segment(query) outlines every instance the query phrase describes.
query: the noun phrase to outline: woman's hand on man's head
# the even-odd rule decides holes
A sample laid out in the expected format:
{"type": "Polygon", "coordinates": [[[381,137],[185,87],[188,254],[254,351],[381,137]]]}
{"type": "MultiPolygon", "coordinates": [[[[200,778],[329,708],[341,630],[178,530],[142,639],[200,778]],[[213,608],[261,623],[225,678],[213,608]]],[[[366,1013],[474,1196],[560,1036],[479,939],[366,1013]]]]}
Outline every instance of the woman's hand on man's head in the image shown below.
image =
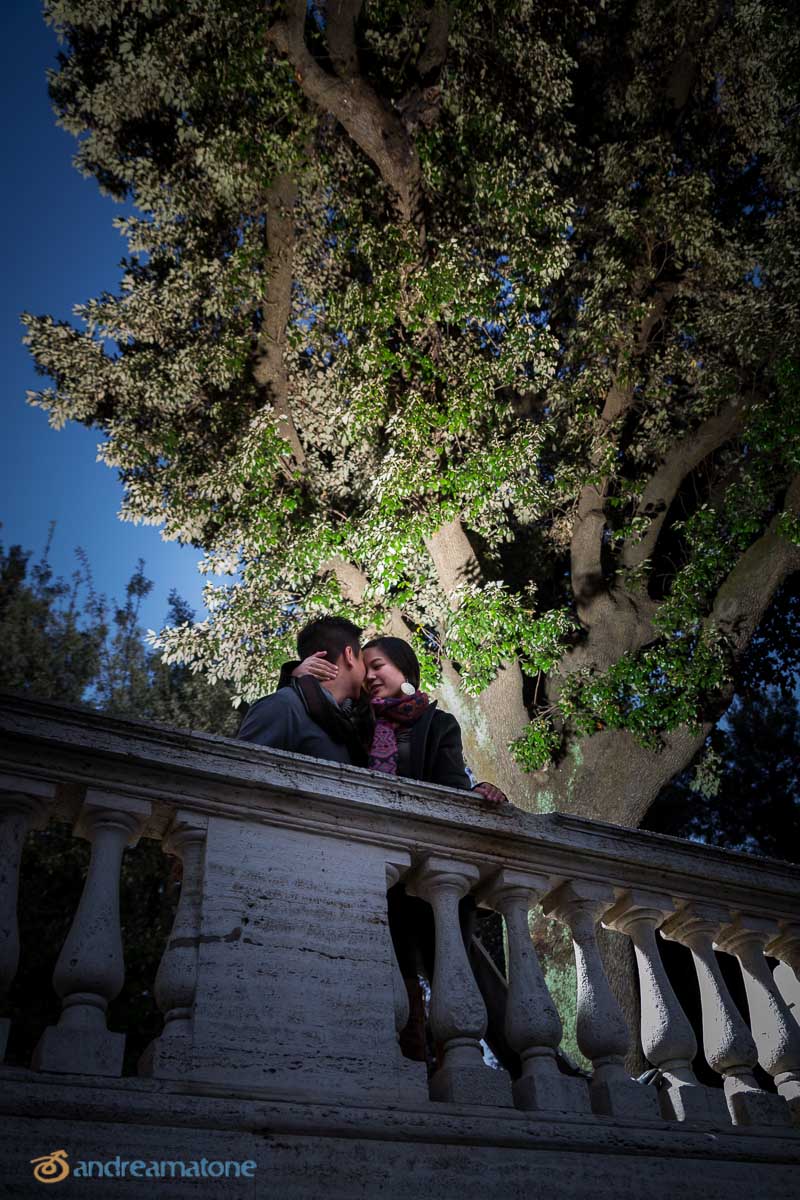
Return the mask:
{"type": "Polygon", "coordinates": [[[338,671],[338,666],[327,659],[327,652],[323,650],[306,657],[291,673],[294,678],[305,676],[310,676],[323,683],[336,678],[338,671]]]}

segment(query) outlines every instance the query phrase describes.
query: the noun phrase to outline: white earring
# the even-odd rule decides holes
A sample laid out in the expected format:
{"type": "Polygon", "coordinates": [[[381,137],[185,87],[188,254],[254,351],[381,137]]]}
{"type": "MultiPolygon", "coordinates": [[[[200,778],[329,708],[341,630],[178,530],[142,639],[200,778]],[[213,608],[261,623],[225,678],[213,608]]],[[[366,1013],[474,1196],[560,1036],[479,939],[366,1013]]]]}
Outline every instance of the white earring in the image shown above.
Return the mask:
{"type": "Polygon", "coordinates": [[[407,696],[413,696],[416,692],[416,688],[406,679],[401,685],[400,689],[403,694],[407,696]]]}

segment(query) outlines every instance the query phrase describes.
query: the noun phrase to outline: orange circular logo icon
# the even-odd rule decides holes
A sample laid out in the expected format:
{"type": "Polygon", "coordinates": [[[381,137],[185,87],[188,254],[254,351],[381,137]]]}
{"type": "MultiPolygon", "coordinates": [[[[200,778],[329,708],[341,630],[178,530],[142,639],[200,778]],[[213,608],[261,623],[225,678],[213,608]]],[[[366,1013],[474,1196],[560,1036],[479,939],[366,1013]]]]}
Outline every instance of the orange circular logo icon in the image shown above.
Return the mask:
{"type": "Polygon", "coordinates": [[[62,1181],[69,1175],[70,1169],[67,1159],[67,1152],[62,1149],[40,1157],[30,1160],[34,1167],[34,1178],[38,1181],[44,1183],[53,1183],[62,1181]]]}

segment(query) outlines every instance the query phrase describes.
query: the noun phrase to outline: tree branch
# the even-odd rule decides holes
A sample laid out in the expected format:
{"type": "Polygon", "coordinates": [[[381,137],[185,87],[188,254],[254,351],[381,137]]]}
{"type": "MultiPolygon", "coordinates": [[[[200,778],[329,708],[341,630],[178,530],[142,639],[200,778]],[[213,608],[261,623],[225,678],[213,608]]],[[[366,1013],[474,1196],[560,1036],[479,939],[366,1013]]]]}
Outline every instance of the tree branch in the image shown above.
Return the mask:
{"type": "Polygon", "coordinates": [[[451,6],[441,0],[436,0],[431,10],[425,41],[416,64],[417,81],[396,104],[397,110],[401,116],[406,129],[411,135],[418,126],[428,129],[434,125],[439,116],[441,105],[441,93],[438,83],[447,55],[451,14],[451,6]]]}
{"type": "Polygon", "coordinates": [[[576,602],[579,618],[588,625],[593,600],[607,591],[602,565],[602,539],[605,526],[605,501],[607,493],[607,480],[603,479],[599,485],[591,484],[585,486],[580,493],[570,547],[571,583],[576,602]]]}
{"type": "Polygon", "coordinates": [[[277,420],[277,431],[291,446],[294,459],[301,468],[305,466],[305,456],[290,409],[288,399],[288,378],[284,358],[285,336],[290,313],[292,280],[293,276],[294,220],[293,209],[296,199],[296,182],[287,174],[277,177],[266,193],[266,242],[267,254],[265,294],[263,300],[263,317],[257,340],[253,373],[255,381],[273,407],[277,420]]]}
{"type": "Polygon", "coordinates": [[[343,598],[348,602],[357,606],[361,604],[369,581],[365,573],[353,564],[340,557],[336,556],[327,560],[321,564],[320,573],[324,574],[331,573],[335,576],[339,583],[343,598]]]}
{"type": "Polygon", "coordinates": [[[671,65],[665,83],[665,95],[671,102],[676,113],[680,117],[688,102],[699,74],[699,65],[696,47],[703,45],[718,26],[722,13],[722,3],[717,3],[705,16],[702,21],[694,23],[689,29],[683,47],[671,65]]]}
{"type": "Polygon", "coordinates": [[[353,26],[361,6],[358,0],[343,0],[330,6],[327,35],[332,61],[342,73],[334,77],[324,72],[306,47],[304,36],[306,0],[289,0],[286,18],[272,26],[266,35],[274,47],[288,58],[294,68],[299,84],[310,101],[335,118],[370,160],[393,195],[401,219],[422,230],[421,201],[421,168],[414,144],[397,116],[386,109],[374,91],[359,75],[353,26]]]}
{"type": "Polygon", "coordinates": [[[718,413],[708,419],[696,430],[677,443],[647,483],[636,510],[636,517],[651,517],[651,524],[640,538],[630,537],[624,542],[621,555],[622,565],[626,568],[636,567],[653,553],[670,506],[684,480],[709,455],[734,437],[742,427],[747,409],[746,403],[735,399],[718,413]]]}
{"type": "Polygon", "coordinates": [[[355,37],[355,27],[363,5],[363,0],[328,0],[327,11],[326,36],[332,63],[338,76],[344,81],[357,77],[359,73],[359,65],[355,37]]]}
{"type": "MultiPolygon", "coordinates": [[[[511,738],[521,735],[528,724],[529,718],[523,700],[523,679],[518,660],[503,662],[494,680],[478,697],[477,704],[489,735],[499,745],[506,745],[511,738]]],[[[438,580],[455,609],[457,602],[453,594],[463,583],[483,583],[483,572],[461,521],[456,519],[438,529],[425,543],[437,573],[438,580]]],[[[444,662],[444,677],[454,688],[457,683],[457,677],[450,660],[444,662]]],[[[505,786],[509,780],[499,779],[500,786],[505,786]]],[[[449,708],[453,708],[454,696],[449,698],[449,708]]]]}
{"type": "MultiPolygon", "coordinates": [[[[602,549],[605,526],[605,503],[608,493],[609,479],[605,476],[597,483],[587,484],[580,493],[571,544],[571,580],[579,617],[586,624],[590,622],[591,608],[598,597],[605,594],[607,590],[602,564],[602,549]]],[[[599,468],[608,450],[613,428],[629,411],[634,401],[635,391],[633,383],[622,383],[623,367],[619,364],[606,396],[599,420],[600,430],[591,458],[592,465],[599,468]]],[[[636,333],[632,355],[634,360],[642,357],[677,288],[675,281],[656,287],[652,304],[640,322],[636,333]]]]}
{"type": "Polygon", "coordinates": [[[460,585],[467,583],[480,584],[483,580],[483,574],[475,554],[460,520],[454,519],[443,526],[424,541],[434,565],[439,583],[449,598],[460,585]]]}
{"type": "MultiPolygon", "coordinates": [[[[761,538],[751,545],[730,573],[719,589],[708,621],[726,634],[733,646],[734,654],[737,658],[744,652],[771,602],[776,591],[789,575],[800,569],[800,546],[793,544],[777,532],[779,517],[775,516],[761,538]]],[[[796,515],[800,514],[800,474],[792,480],[785,497],[784,508],[796,515]]]]}
{"type": "MultiPolygon", "coordinates": [[[[339,583],[343,599],[348,603],[357,606],[362,604],[369,581],[367,575],[356,565],[336,555],[322,563],[320,567],[320,574],[332,573],[339,583]]],[[[409,627],[404,620],[401,611],[396,605],[390,609],[388,625],[381,632],[390,634],[397,637],[408,638],[409,627]]]]}
{"type": "MultiPolygon", "coordinates": [[[[607,497],[608,481],[604,478],[599,485],[587,485],[580,494],[571,548],[572,585],[580,619],[588,624],[592,604],[607,591],[602,566],[602,547],[605,528],[605,501],[607,497]]],[[[687,38],[685,45],[671,65],[664,82],[665,95],[671,101],[678,121],[689,102],[698,71],[695,38],[687,38]]],[[[676,280],[657,286],[653,307],[640,324],[633,356],[640,357],[644,352],[655,328],[660,321],[678,286],[676,280]]],[[[633,401],[634,391],[633,386],[620,386],[620,372],[619,367],[605,400],[600,422],[608,428],[628,411],[633,401]]],[[[701,24],[701,29],[708,35],[719,20],[721,6],[717,5],[701,24]]],[[[600,439],[596,458],[601,459],[608,442],[607,436],[600,439]]]]}
{"type": "Polygon", "coordinates": [[[417,63],[417,71],[423,86],[430,86],[435,83],[446,59],[449,37],[449,30],[453,7],[444,0],[436,0],[431,9],[427,35],[417,63]]]}

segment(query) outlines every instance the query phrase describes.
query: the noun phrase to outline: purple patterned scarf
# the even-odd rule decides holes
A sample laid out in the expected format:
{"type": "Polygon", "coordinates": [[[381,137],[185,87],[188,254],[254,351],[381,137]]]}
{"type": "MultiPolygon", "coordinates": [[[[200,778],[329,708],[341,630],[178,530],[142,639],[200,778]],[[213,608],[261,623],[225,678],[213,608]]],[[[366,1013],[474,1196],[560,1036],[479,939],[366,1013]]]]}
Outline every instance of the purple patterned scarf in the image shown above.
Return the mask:
{"type": "Polygon", "coordinates": [[[371,703],[376,720],[375,730],[369,756],[368,765],[370,769],[396,776],[398,761],[397,726],[411,726],[419,719],[430,703],[428,695],[418,690],[415,695],[373,699],[371,703]]]}

